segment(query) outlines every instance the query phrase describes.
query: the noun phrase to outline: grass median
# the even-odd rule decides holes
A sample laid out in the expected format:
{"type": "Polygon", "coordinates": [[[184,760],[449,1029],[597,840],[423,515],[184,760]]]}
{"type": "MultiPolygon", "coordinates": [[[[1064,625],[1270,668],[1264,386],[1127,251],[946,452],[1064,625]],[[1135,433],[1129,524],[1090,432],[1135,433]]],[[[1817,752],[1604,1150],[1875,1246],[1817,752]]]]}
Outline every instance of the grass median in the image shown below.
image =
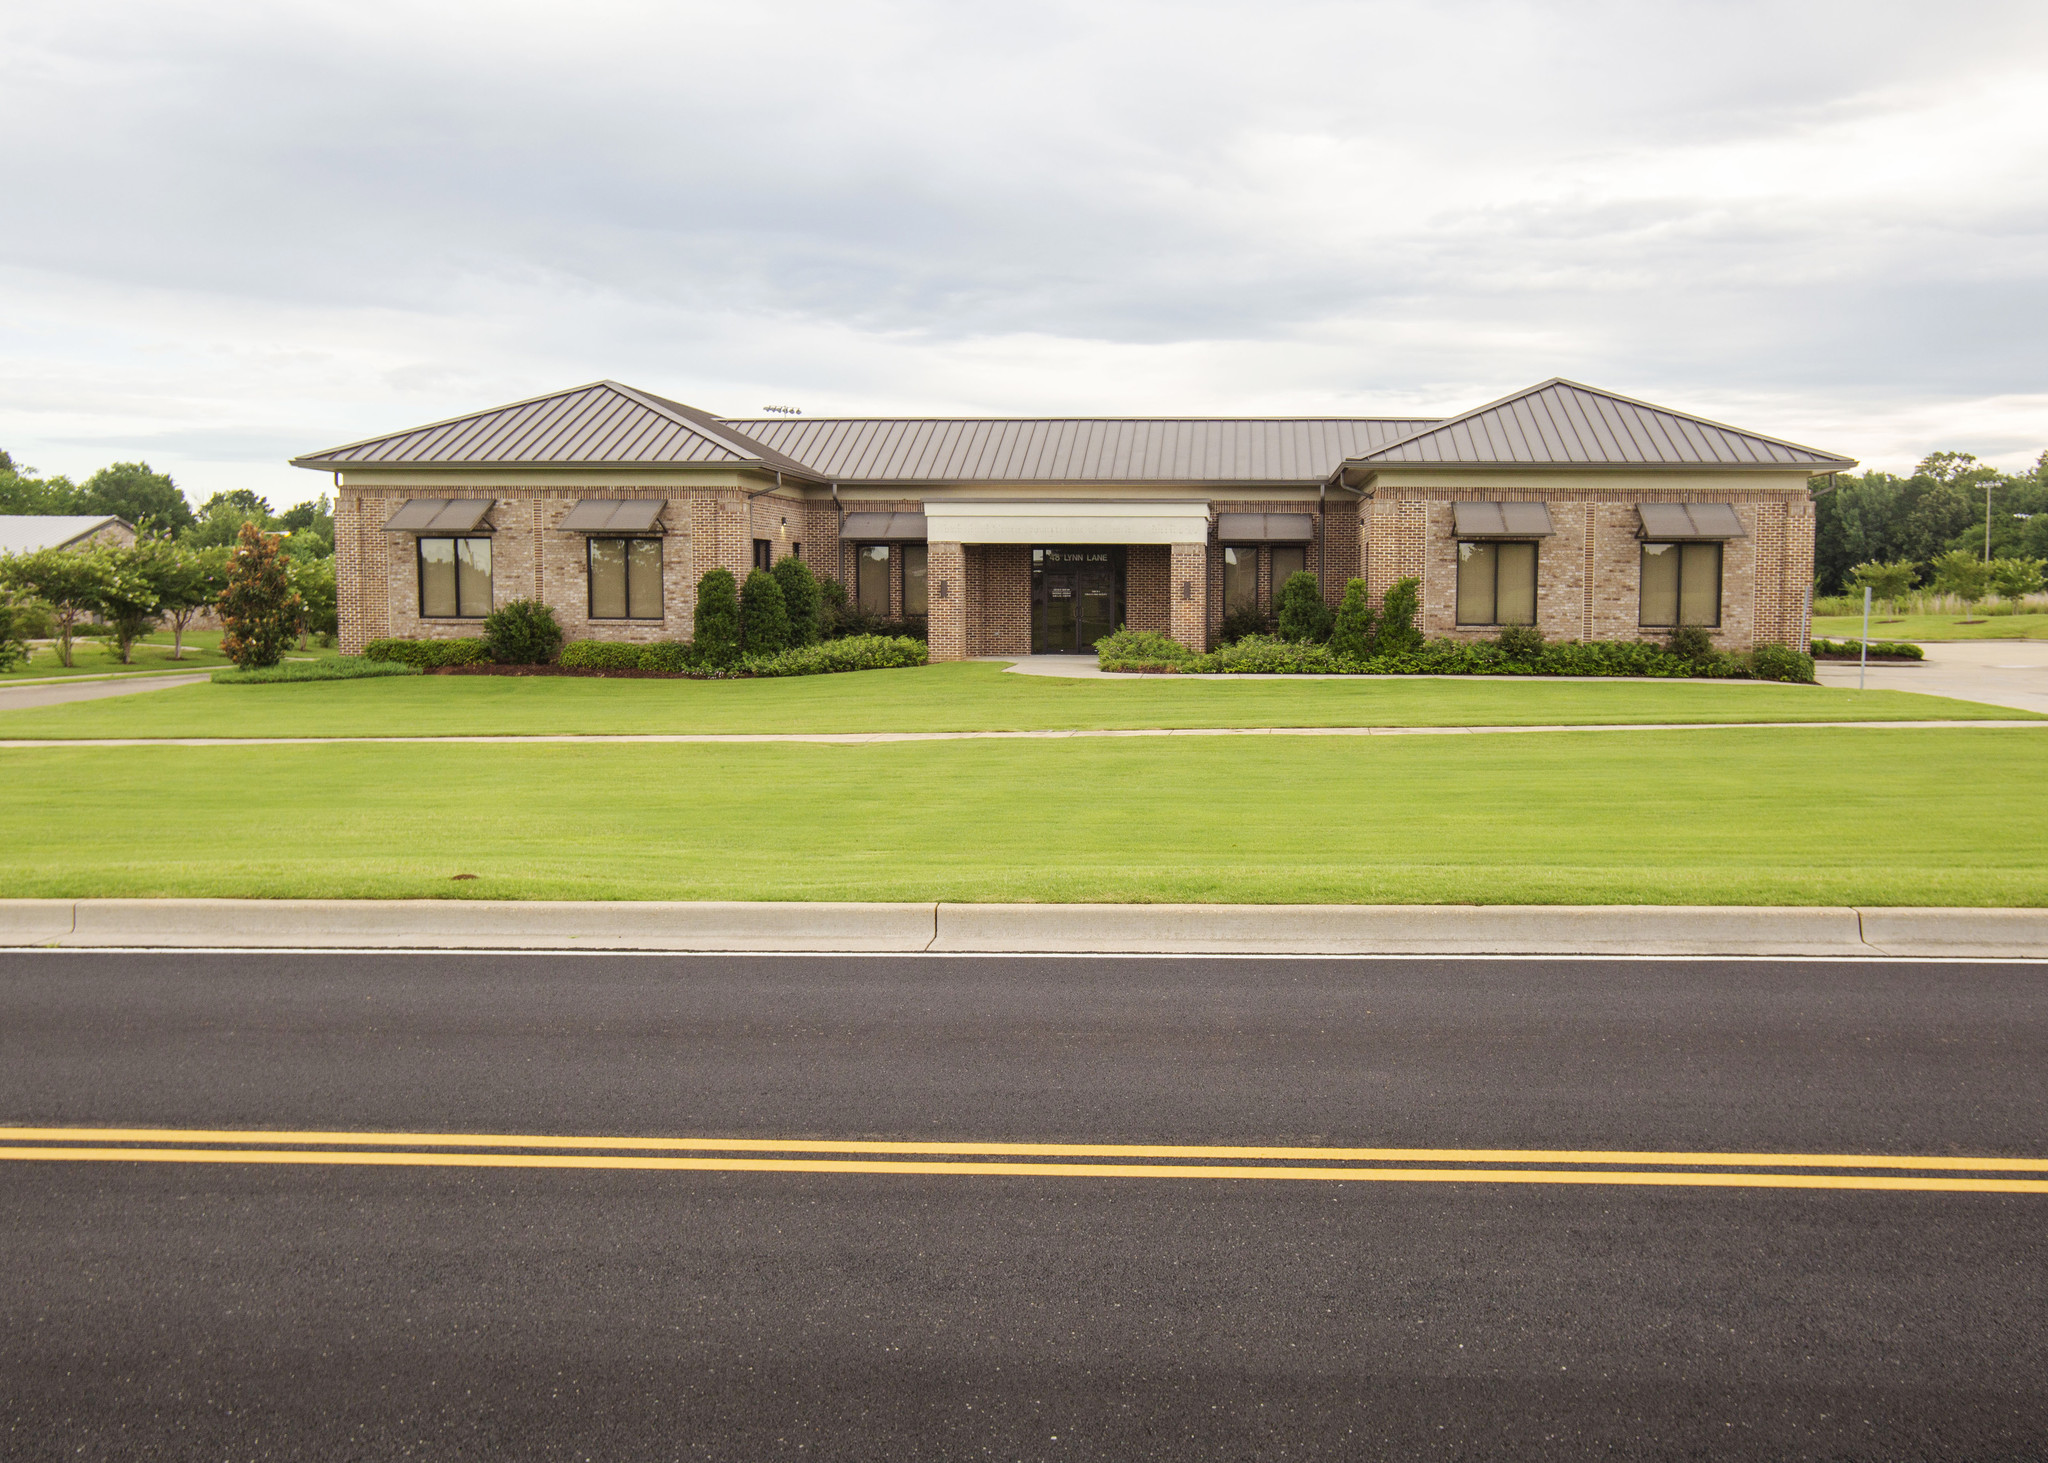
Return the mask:
{"type": "Polygon", "coordinates": [[[920,668],[779,679],[719,681],[424,676],[368,681],[272,685],[198,685],[114,699],[0,713],[0,738],[734,733],[1184,728],[1188,727],[1619,724],[1765,721],[2015,719],[2028,713],[1915,693],[1740,682],[1563,681],[1534,678],[1402,678],[1181,680],[1170,677],[1079,679],[1016,675],[993,663],[953,663],[920,668]]]}
{"type": "Polygon", "coordinates": [[[1857,728],[1501,735],[1478,738],[1111,740],[854,745],[397,745],[225,748],[65,748],[0,750],[0,819],[14,896],[429,897],[627,899],[2048,905],[2048,790],[2040,731],[1857,728]]]}
{"type": "MultiPolygon", "coordinates": [[[[1975,639],[2048,639],[2048,613],[2000,614],[1966,617],[1954,614],[1910,615],[1891,617],[1873,616],[1870,625],[1871,639],[1901,641],[1941,641],[1975,639]]],[[[1861,638],[1864,622],[1860,613],[1846,616],[1816,616],[1811,624],[1814,637],[1861,638]]]]}

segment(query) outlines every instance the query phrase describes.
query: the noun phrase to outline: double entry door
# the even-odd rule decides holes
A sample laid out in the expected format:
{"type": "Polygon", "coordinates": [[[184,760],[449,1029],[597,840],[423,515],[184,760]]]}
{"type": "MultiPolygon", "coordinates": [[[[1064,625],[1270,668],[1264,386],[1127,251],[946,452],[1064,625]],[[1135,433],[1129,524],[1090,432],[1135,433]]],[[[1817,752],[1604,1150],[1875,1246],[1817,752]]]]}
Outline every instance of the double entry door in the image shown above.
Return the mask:
{"type": "Polygon", "coordinates": [[[1124,549],[1120,546],[1092,547],[1065,546],[1032,548],[1032,650],[1033,654],[1090,652],[1097,639],[1116,630],[1124,615],[1124,549]]]}

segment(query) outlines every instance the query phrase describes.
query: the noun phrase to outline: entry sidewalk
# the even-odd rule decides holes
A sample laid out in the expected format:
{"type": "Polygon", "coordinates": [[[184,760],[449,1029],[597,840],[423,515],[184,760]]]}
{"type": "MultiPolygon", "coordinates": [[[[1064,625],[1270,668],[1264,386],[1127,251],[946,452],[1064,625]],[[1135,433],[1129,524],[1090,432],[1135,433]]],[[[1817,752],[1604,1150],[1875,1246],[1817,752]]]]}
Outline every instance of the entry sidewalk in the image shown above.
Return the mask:
{"type": "Polygon", "coordinates": [[[2048,958],[2048,910],[1815,907],[1195,905],[482,901],[208,900],[89,899],[85,900],[0,900],[0,947],[939,953],[981,954],[1750,956],[2048,958]]]}

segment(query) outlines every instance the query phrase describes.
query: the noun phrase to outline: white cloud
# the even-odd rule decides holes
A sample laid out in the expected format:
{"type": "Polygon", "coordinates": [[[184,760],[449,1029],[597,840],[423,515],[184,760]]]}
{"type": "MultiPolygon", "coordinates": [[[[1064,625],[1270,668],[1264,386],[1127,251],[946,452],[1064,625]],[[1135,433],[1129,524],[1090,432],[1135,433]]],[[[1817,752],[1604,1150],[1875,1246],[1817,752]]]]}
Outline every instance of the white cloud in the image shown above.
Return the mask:
{"type": "Polygon", "coordinates": [[[817,412],[1447,412],[1560,373],[1900,468],[1936,446],[2019,465],[2048,444],[2039,335],[2048,291],[2048,18],[2030,5],[1620,4],[710,4],[15,4],[0,21],[11,121],[0,177],[15,225],[0,243],[0,444],[47,469],[83,473],[114,457],[149,456],[197,493],[248,485],[283,503],[321,485],[281,464],[290,453],[608,374],[733,413],[788,399],[817,412]]]}

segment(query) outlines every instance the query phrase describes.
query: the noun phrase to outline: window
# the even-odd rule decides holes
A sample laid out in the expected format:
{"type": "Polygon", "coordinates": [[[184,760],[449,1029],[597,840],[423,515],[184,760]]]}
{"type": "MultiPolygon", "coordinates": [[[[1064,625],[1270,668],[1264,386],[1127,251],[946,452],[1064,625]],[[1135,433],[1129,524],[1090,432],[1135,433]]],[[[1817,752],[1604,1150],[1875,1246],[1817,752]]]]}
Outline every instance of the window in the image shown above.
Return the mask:
{"type": "Polygon", "coordinates": [[[589,614],[592,619],[663,619],[661,540],[654,538],[592,538],[587,541],[589,601],[589,614]]]}
{"type": "Polygon", "coordinates": [[[1248,546],[1225,546],[1222,550],[1223,597],[1225,614],[1257,606],[1257,571],[1258,549],[1248,546]]]}
{"type": "Polygon", "coordinates": [[[422,618],[482,618],[492,609],[491,539],[484,537],[422,537],[417,540],[420,614],[422,618]]]}
{"type": "Polygon", "coordinates": [[[1273,598],[1277,601],[1287,581],[1293,574],[1307,571],[1308,551],[1306,545],[1276,546],[1271,550],[1271,584],[1273,598]]]}
{"type": "Polygon", "coordinates": [[[1537,544],[1533,542],[1459,541],[1456,622],[1461,625],[1533,625],[1536,620],[1536,596],[1537,544]]]}
{"type": "Polygon", "coordinates": [[[922,617],[928,614],[928,545],[923,543],[905,543],[901,550],[903,562],[903,612],[906,617],[922,617]]]}
{"type": "Polygon", "coordinates": [[[773,549],[772,540],[757,538],[753,540],[753,565],[754,569],[767,570],[772,568],[773,549]]]}
{"type": "Polygon", "coordinates": [[[1720,623],[1722,543],[1721,542],[1645,543],[1641,551],[1639,623],[1646,627],[1674,627],[1679,625],[1717,627],[1720,623]]]}
{"type": "Polygon", "coordinates": [[[890,613],[890,546],[885,544],[865,544],[856,548],[856,575],[855,596],[857,606],[860,610],[887,617],[890,613]]]}

